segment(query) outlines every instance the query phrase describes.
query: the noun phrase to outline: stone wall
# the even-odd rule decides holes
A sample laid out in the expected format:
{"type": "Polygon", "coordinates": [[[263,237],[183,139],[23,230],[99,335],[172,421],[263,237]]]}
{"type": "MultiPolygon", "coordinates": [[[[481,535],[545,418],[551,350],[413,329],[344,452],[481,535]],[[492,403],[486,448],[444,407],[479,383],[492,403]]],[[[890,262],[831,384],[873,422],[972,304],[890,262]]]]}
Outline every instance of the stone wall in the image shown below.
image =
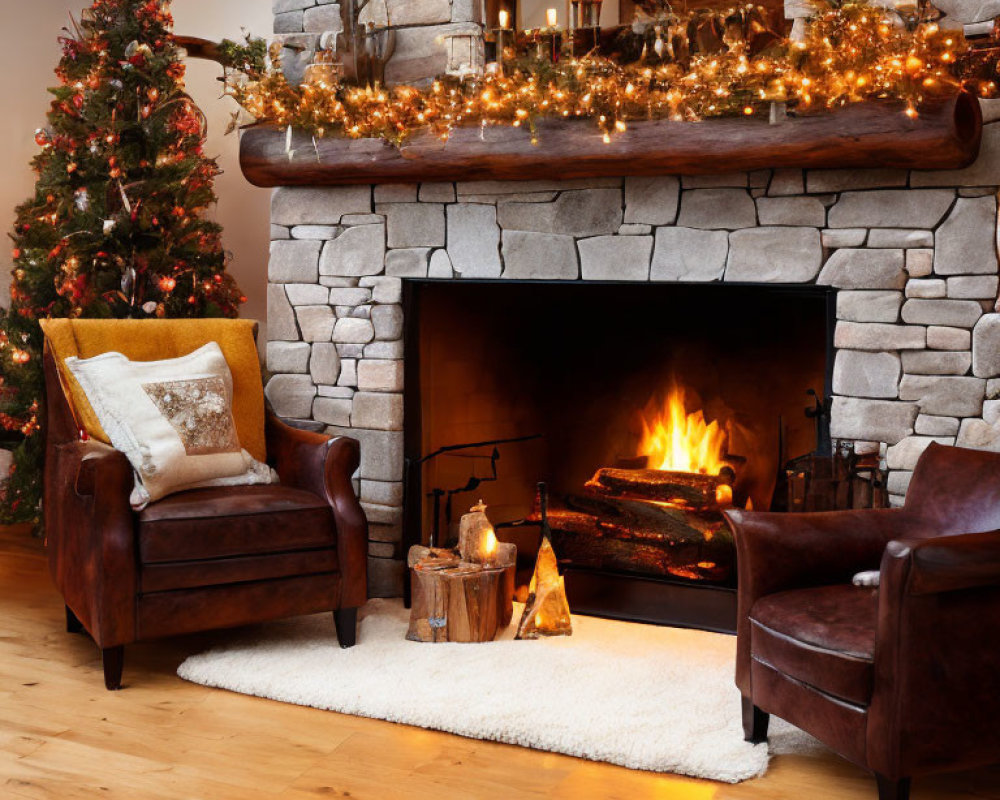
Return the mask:
{"type": "MultiPolygon", "coordinates": [[[[949,172],[777,170],[699,177],[661,177],[575,181],[481,182],[327,188],[281,188],[274,191],[268,298],[267,395],[278,413],[363,442],[358,488],[371,524],[370,585],[372,595],[391,596],[400,593],[403,442],[402,279],[414,277],[579,280],[768,282],[830,285],[838,288],[833,433],[864,451],[880,451],[887,465],[893,504],[901,504],[918,456],[931,441],[1000,450],[1000,314],[995,313],[998,281],[997,196],[1000,180],[1000,110],[993,101],[983,104],[987,122],[981,158],[968,169],[949,172]]],[[[389,69],[389,80],[411,80],[443,72],[445,56],[441,33],[476,22],[478,3],[461,0],[389,0],[402,47],[389,69]]],[[[275,26],[292,70],[303,68],[323,31],[340,29],[339,7],[316,0],[275,0],[275,26]]],[[[997,4],[980,1],[973,18],[961,22],[977,22],[997,4]]]]}

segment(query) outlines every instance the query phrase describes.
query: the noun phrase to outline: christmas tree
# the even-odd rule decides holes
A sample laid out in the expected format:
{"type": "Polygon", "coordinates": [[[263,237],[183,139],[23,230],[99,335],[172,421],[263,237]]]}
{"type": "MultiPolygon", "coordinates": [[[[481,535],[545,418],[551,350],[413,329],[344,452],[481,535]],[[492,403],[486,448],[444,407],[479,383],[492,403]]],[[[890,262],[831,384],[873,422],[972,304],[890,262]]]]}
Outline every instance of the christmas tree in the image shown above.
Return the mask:
{"type": "Polygon", "coordinates": [[[219,168],[204,152],[204,119],[184,90],[185,69],[172,36],[172,21],[167,0],[96,0],[60,39],[62,50],[47,128],[35,132],[40,151],[32,163],[38,176],[34,196],[17,208],[10,307],[0,317],[0,425],[23,436],[0,503],[0,516],[7,521],[38,520],[41,487],[44,394],[41,335],[37,319],[51,317],[122,318],[236,316],[244,297],[227,271],[219,226],[204,217],[215,198],[213,183],[219,168]]]}

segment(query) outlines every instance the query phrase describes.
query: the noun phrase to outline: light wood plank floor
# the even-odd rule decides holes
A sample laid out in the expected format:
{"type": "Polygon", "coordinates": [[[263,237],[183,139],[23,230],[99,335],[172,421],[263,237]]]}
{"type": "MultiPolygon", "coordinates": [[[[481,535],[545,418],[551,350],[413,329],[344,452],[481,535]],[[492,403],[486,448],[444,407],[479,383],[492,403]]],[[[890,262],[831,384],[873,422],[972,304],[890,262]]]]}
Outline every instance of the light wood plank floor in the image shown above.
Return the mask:
{"type": "MultiPolygon", "coordinates": [[[[22,529],[0,529],[0,799],[223,800],[346,798],[369,800],[466,798],[642,800],[875,800],[873,780],[834,755],[775,758],[766,777],[735,786],[633,771],[562,756],[251,698],[185,683],[174,674],[179,661],[225,634],[207,634],[126,648],[125,690],[113,694],[104,691],[97,649],[88,637],[64,633],[62,604],[48,577],[41,545],[22,529]]],[[[916,781],[913,800],[1000,800],[1000,767],[916,781]]]]}

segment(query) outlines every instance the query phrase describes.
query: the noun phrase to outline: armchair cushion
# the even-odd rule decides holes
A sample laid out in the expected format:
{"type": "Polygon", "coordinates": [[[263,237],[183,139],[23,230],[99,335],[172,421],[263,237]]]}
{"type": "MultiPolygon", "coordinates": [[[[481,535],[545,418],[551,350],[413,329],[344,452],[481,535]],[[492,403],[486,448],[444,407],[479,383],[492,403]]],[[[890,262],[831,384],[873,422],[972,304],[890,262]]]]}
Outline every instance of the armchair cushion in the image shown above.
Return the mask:
{"type": "Polygon", "coordinates": [[[151,361],[184,356],[210,342],[218,343],[230,368],[233,380],[233,414],[240,443],[257,461],[266,461],[264,399],[259,360],[255,342],[257,323],[251,320],[208,319],[128,320],[65,319],[41,320],[41,326],[53,355],[69,400],[75,411],[78,422],[92,438],[105,443],[111,443],[79,384],[65,367],[65,359],[73,355],[84,360],[110,351],[120,352],[133,361],[151,361]]]}
{"type": "Polygon", "coordinates": [[[786,675],[829,695],[860,705],[868,704],[873,686],[878,593],[875,589],[844,584],[786,591],[766,596],[755,603],[750,615],[753,659],[766,664],[786,675]]]}
{"type": "Polygon", "coordinates": [[[149,506],[138,515],[138,547],[140,563],[183,562],[309,549],[337,548],[337,533],[330,506],[324,499],[310,492],[281,485],[264,485],[226,488],[201,489],[175,494],[149,506]]]}

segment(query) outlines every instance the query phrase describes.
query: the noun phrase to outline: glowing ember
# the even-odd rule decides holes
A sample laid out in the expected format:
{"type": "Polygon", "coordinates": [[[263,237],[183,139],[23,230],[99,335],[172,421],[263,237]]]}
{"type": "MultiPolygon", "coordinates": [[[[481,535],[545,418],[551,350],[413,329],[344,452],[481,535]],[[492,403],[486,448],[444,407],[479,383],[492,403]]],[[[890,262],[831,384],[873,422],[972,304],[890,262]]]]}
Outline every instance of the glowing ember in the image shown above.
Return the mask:
{"type": "Polygon", "coordinates": [[[648,468],[670,471],[717,475],[726,464],[724,458],[727,434],[716,419],[708,423],[702,411],[698,410],[688,413],[683,389],[673,384],[670,388],[663,407],[642,418],[643,432],[638,454],[648,457],[648,468]]]}

